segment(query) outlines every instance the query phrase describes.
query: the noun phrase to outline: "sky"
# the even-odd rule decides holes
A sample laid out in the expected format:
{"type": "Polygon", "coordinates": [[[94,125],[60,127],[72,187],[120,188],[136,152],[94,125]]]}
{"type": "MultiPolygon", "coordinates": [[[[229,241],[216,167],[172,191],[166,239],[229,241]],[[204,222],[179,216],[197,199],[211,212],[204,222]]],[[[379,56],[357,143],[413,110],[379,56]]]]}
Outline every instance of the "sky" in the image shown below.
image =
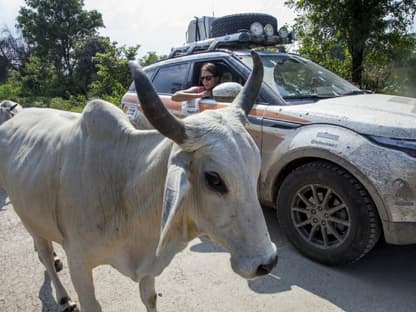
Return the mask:
{"type": "MultiPolygon", "coordinates": [[[[183,45],[186,40],[186,31],[189,23],[194,17],[211,16],[219,17],[230,14],[243,13],[266,13],[277,17],[279,28],[285,24],[292,25],[297,13],[284,5],[284,0],[206,0],[201,1],[189,0],[176,0],[172,1],[166,0],[84,0],[84,10],[96,10],[101,13],[105,27],[99,30],[101,35],[109,37],[111,41],[115,41],[122,45],[132,46],[137,44],[141,46],[138,52],[138,58],[142,57],[148,52],[153,51],[160,55],[169,54],[171,48],[183,45]]],[[[24,0],[0,0],[0,28],[6,25],[13,30],[19,8],[25,4],[24,0]]]]}

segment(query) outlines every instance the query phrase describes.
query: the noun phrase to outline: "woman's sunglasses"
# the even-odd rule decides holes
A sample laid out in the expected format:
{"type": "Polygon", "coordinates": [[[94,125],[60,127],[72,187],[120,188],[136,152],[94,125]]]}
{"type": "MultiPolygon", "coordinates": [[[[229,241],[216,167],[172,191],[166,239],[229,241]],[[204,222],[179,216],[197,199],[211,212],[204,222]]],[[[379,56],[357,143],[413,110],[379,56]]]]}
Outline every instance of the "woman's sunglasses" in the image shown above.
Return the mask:
{"type": "Polygon", "coordinates": [[[208,75],[210,76],[201,76],[200,79],[201,82],[205,80],[210,81],[211,81],[211,79],[215,76],[212,75],[208,75]]]}

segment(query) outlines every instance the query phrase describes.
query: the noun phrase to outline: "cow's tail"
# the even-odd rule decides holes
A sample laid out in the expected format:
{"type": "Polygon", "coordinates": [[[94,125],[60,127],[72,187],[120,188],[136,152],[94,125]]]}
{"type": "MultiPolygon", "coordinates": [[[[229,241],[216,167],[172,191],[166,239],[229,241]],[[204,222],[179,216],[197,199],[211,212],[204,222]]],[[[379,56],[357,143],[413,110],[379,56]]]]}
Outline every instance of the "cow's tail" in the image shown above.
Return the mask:
{"type": "Polygon", "coordinates": [[[20,111],[23,109],[21,105],[12,101],[8,100],[3,100],[5,101],[0,102],[0,125],[14,116],[20,111]]]}

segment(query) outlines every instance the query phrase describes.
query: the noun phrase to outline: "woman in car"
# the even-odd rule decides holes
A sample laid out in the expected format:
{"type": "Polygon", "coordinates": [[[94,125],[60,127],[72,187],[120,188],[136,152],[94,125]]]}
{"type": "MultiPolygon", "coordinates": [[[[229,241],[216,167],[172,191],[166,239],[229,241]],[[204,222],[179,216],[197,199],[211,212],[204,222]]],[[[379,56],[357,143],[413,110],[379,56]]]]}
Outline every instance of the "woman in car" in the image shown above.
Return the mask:
{"type": "Polygon", "coordinates": [[[194,86],[189,88],[185,90],[180,90],[175,93],[171,98],[175,101],[188,101],[199,98],[203,98],[212,97],[212,89],[219,84],[220,80],[220,73],[217,66],[212,63],[205,63],[201,68],[200,77],[200,81],[203,86],[194,86]]]}

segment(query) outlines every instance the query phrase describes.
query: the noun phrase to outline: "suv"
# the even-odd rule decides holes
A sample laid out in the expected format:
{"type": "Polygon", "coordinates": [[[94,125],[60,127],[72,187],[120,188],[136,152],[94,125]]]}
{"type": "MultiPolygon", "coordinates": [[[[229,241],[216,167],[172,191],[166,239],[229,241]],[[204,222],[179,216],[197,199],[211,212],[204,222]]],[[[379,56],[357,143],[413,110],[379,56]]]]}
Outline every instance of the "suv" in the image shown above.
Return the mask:
{"type": "MultiPolygon", "coordinates": [[[[224,26],[224,18],[232,26],[239,18],[257,25],[247,25],[248,30],[192,42],[173,50],[167,59],[148,66],[144,69],[164,103],[170,111],[181,118],[208,109],[219,109],[230,104],[224,100],[227,94],[221,84],[213,90],[214,98],[180,102],[171,101],[171,95],[177,91],[198,84],[200,68],[206,62],[213,62],[222,69],[222,81],[244,84],[252,68],[250,49],[257,46],[264,65],[264,82],[249,117],[247,128],[259,147],[262,157],[262,168],[258,183],[258,191],[261,204],[276,207],[281,228],[289,240],[301,253],[323,264],[335,265],[354,262],[370,251],[382,235],[389,244],[416,244],[416,98],[376,94],[363,91],[341,78],[309,60],[298,55],[282,52],[267,52],[262,48],[287,40],[288,31],[282,29],[279,35],[270,34],[270,26],[267,34],[257,33],[263,29],[262,21],[252,21],[259,15],[253,14],[241,14],[219,18],[220,25],[224,26]]],[[[122,108],[139,128],[147,126],[132,84],[122,99],[122,108]]],[[[277,24],[271,27],[277,32],[277,24]]]]}

